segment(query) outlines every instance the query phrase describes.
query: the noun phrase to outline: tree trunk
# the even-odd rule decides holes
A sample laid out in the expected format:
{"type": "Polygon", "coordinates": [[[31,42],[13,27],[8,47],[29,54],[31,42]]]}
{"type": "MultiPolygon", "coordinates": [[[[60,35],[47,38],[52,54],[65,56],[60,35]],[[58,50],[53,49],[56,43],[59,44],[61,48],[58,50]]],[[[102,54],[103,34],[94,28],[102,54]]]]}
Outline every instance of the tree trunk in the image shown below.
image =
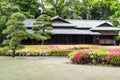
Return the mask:
{"type": "MultiPolygon", "coordinates": [[[[41,45],[45,44],[44,43],[44,39],[42,39],[41,45]]],[[[45,31],[45,29],[42,29],[42,34],[45,35],[43,34],[45,31]]]]}
{"type": "Polygon", "coordinates": [[[16,44],[13,50],[12,56],[14,59],[15,55],[17,46],[16,44]]]}

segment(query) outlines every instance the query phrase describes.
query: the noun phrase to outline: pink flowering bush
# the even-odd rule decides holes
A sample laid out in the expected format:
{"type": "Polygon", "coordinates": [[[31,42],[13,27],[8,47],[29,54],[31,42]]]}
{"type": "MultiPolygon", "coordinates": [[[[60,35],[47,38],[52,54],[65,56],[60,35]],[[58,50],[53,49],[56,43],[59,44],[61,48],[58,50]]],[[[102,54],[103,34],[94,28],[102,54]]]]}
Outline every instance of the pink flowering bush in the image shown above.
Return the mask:
{"type": "Polygon", "coordinates": [[[120,66],[120,48],[116,48],[110,49],[111,48],[105,49],[101,48],[103,49],[85,49],[74,52],[74,54],[72,53],[73,54],[72,57],[72,61],[73,63],[82,64],[94,64],[94,65],[98,64],[102,64],[106,65],[110,64],[111,65],[120,66]]]}
{"type": "Polygon", "coordinates": [[[114,49],[109,48],[109,49],[106,50],[109,52],[109,56],[108,54],[109,57],[113,57],[119,54],[120,54],[120,48],[112,48],[114,49]]]}
{"type": "Polygon", "coordinates": [[[120,66],[120,54],[117,54],[116,56],[109,58],[109,64],[116,65],[116,66],[120,66]]]}
{"type": "Polygon", "coordinates": [[[50,45],[50,48],[53,50],[60,50],[60,48],[56,45],[50,45]]]}
{"type": "Polygon", "coordinates": [[[94,49],[84,49],[80,51],[87,53],[94,51],[94,49]]]}
{"type": "Polygon", "coordinates": [[[81,63],[82,59],[82,56],[86,53],[82,51],[78,51],[75,55],[73,59],[74,59],[74,62],[79,63],[81,63]]]}
{"type": "Polygon", "coordinates": [[[118,66],[120,66],[120,48],[112,48],[114,49],[108,48],[110,49],[106,49],[109,53],[107,57],[108,58],[106,58],[109,63],[110,64],[118,66]]]}

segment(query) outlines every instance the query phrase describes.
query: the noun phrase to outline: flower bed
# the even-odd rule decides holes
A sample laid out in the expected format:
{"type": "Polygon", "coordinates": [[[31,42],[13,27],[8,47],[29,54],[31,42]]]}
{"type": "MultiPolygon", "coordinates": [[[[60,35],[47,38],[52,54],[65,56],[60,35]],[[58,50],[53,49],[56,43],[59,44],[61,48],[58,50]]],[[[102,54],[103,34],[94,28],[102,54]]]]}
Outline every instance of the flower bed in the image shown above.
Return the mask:
{"type": "MultiPolygon", "coordinates": [[[[94,45],[26,45],[24,49],[18,50],[17,50],[15,55],[18,56],[67,56],[69,52],[69,51],[85,49],[89,49],[90,48],[94,49],[102,46],[94,45]]],[[[1,47],[0,49],[0,56],[11,56],[12,54],[12,52],[10,51],[3,51],[1,47]]]]}
{"type": "Polygon", "coordinates": [[[120,48],[107,48],[103,49],[87,49],[75,51],[72,51],[71,54],[70,52],[68,56],[69,58],[72,62],[72,63],[81,64],[92,64],[97,65],[98,64],[107,65],[111,65],[120,66],[120,48]]]}

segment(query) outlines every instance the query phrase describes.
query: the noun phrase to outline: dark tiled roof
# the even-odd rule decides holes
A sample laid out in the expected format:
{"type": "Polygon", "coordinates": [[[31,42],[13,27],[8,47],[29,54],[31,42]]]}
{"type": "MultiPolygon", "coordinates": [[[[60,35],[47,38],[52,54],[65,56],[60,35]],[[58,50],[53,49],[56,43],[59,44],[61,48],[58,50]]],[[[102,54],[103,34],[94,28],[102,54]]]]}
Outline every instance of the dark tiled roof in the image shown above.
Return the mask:
{"type": "Polygon", "coordinates": [[[51,31],[55,34],[81,34],[94,35],[100,35],[100,33],[98,32],[93,32],[89,30],[85,30],[73,29],[54,29],[51,31]]]}
{"type": "Polygon", "coordinates": [[[120,30],[119,28],[113,27],[109,27],[105,26],[107,27],[94,27],[89,30],[93,30],[106,31],[111,31],[115,30],[117,30],[115,31],[120,30]]]}
{"type": "MultiPolygon", "coordinates": [[[[100,33],[98,32],[94,32],[89,30],[85,30],[73,29],[54,29],[49,31],[55,34],[81,34],[94,35],[100,35],[100,33]]],[[[31,30],[26,30],[30,33],[33,33],[33,31],[31,30]]]]}
{"type": "Polygon", "coordinates": [[[92,28],[104,23],[108,23],[108,24],[112,25],[109,21],[103,20],[68,20],[69,22],[75,25],[76,25],[77,28],[92,28]]]}
{"type": "Polygon", "coordinates": [[[57,27],[75,27],[77,25],[66,23],[52,23],[52,26],[57,27]]]}
{"type": "MultiPolygon", "coordinates": [[[[92,32],[96,30],[97,31],[97,30],[104,31],[104,30],[109,31],[115,31],[120,30],[119,28],[113,26],[109,21],[103,20],[66,20],[62,18],[61,18],[58,16],[54,17],[53,16],[52,20],[58,18],[62,20],[68,21],[65,23],[55,23],[53,22],[52,24],[54,28],[60,27],[63,29],[54,29],[50,32],[53,32],[55,34],[80,34],[95,35],[100,35],[100,33],[99,32],[92,32]],[[63,27],[69,27],[67,28],[72,27],[74,28],[72,29],[67,29],[63,27]],[[107,23],[107,26],[104,26],[106,25],[107,23]],[[103,25],[104,23],[105,25],[103,25]],[[88,30],[85,30],[86,29],[88,30]]],[[[33,24],[35,21],[35,19],[26,19],[24,22],[25,26],[28,27],[33,27],[34,25],[33,24]]],[[[33,33],[33,31],[31,30],[27,30],[28,32],[33,33]]]]}
{"type": "MultiPolygon", "coordinates": [[[[76,28],[94,28],[98,26],[99,25],[104,24],[102,23],[107,23],[111,25],[112,25],[109,21],[103,20],[66,20],[70,22],[71,23],[53,23],[51,24],[55,27],[59,26],[60,27],[65,27],[63,26],[68,27],[72,27],[72,26],[76,28]]],[[[26,19],[24,22],[25,26],[28,27],[33,27],[33,21],[34,23],[35,19],[26,19]]],[[[114,27],[113,26],[113,31],[114,29],[115,28],[115,30],[118,29],[114,27]]],[[[108,27],[107,27],[108,29],[110,28],[108,27]]],[[[111,29],[112,29],[112,28],[111,27],[111,29]]]]}

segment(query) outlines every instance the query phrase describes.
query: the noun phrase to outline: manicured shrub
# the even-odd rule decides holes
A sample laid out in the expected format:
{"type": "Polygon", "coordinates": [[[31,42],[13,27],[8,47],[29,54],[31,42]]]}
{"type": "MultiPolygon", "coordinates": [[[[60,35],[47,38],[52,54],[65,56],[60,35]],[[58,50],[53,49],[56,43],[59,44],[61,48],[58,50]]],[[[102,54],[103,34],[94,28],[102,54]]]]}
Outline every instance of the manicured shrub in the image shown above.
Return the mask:
{"type": "Polygon", "coordinates": [[[76,55],[77,50],[75,50],[71,51],[68,55],[68,58],[74,57],[75,53],[76,55]]]}
{"type": "Polygon", "coordinates": [[[69,57],[70,61],[74,63],[74,57],[77,51],[78,52],[77,50],[76,50],[71,51],[68,55],[68,59],[69,57]]]}
{"type": "Polygon", "coordinates": [[[78,51],[74,56],[73,60],[74,58],[74,63],[81,63],[82,59],[82,56],[86,53],[82,51],[78,51]]]}
{"type": "Polygon", "coordinates": [[[116,66],[120,66],[120,54],[118,55],[117,56],[110,59],[109,62],[111,64],[116,66]]]}
{"type": "Polygon", "coordinates": [[[3,54],[2,49],[0,49],[0,56],[4,55],[3,54]]]}
{"type": "Polygon", "coordinates": [[[87,60],[87,57],[88,57],[87,53],[94,51],[92,49],[83,49],[83,50],[79,50],[79,51],[73,51],[71,53],[69,53],[68,57],[69,57],[69,58],[73,63],[80,63],[80,64],[85,64],[86,62],[85,59],[87,60]],[[84,58],[86,58],[84,59],[84,58]],[[84,60],[83,59],[84,59],[84,60]]]}
{"type": "Polygon", "coordinates": [[[71,60],[73,63],[82,64],[94,64],[94,65],[98,64],[102,64],[106,65],[110,64],[111,65],[120,66],[120,49],[106,50],[101,49],[97,50],[93,51],[95,50],[83,49],[85,50],[73,51],[68,55],[71,60]]]}
{"type": "Polygon", "coordinates": [[[45,54],[48,56],[67,56],[70,51],[71,50],[52,50],[50,51],[49,51],[45,54]]]}
{"type": "Polygon", "coordinates": [[[89,53],[95,51],[95,49],[82,49],[84,50],[80,50],[85,53],[89,53]]]}
{"type": "MultiPolygon", "coordinates": [[[[45,56],[47,54],[45,52],[41,52],[29,51],[30,52],[26,51],[28,52],[21,51],[17,51],[15,54],[15,56],[45,56]]],[[[0,55],[7,56],[12,56],[12,52],[10,51],[6,52],[2,53],[4,52],[1,53],[0,51],[1,54],[0,55]]]]}
{"type": "Polygon", "coordinates": [[[106,64],[106,57],[108,54],[109,53],[105,50],[97,50],[88,54],[90,54],[91,61],[92,59],[91,63],[94,64],[106,64]]]}

